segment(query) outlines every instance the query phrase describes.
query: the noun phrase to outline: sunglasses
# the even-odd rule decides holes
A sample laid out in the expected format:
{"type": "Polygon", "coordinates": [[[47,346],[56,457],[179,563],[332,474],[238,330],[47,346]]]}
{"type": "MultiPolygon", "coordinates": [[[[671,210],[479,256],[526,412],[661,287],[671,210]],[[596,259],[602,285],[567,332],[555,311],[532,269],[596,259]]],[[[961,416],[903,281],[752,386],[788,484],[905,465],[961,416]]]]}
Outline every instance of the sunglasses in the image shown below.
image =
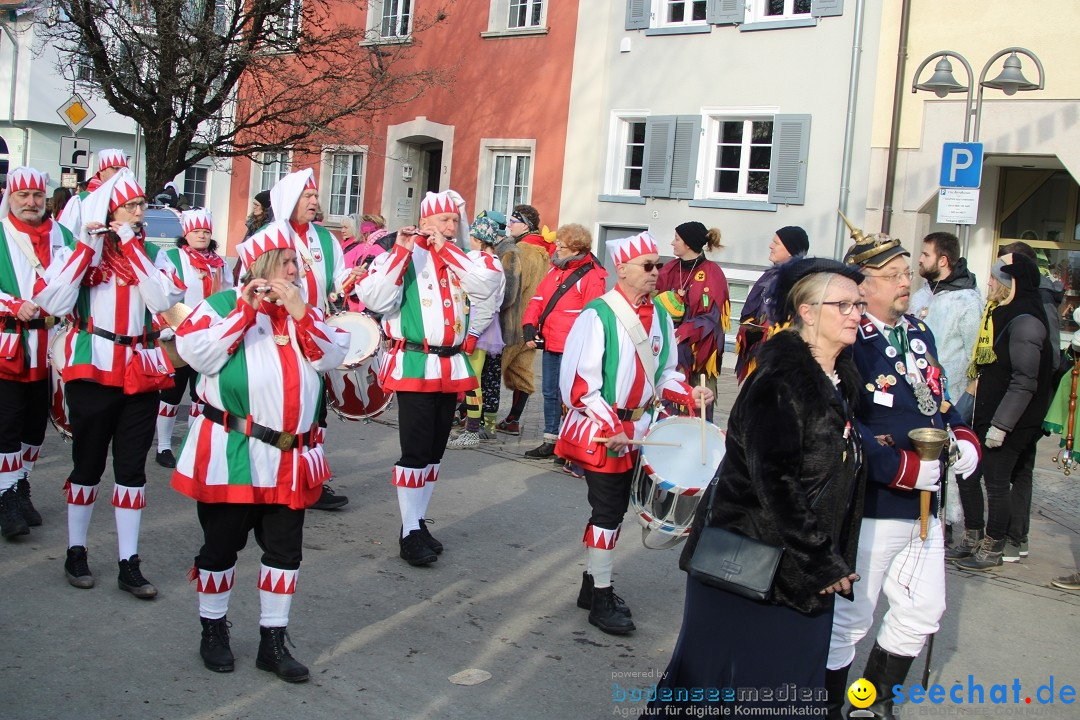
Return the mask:
{"type": "Polygon", "coordinates": [[[634,265],[643,269],[646,273],[650,273],[661,268],[662,264],[661,262],[651,262],[648,261],[640,263],[630,262],[623,263],[627,265],[634,265]]]}

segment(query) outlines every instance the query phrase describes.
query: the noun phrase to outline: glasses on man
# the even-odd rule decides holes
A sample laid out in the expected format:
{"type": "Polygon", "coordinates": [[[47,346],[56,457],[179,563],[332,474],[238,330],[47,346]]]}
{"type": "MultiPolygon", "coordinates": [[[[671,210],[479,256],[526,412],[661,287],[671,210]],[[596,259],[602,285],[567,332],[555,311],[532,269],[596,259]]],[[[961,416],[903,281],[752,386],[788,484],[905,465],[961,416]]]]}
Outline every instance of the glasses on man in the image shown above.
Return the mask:
{"type": "Polygon", "coordinates": [[[911,270],[905,271],[897,272],[886,275],[882,275],[866,273],[863,274],[872,277],[880,278],[894,284],[898,284],[902,280],[910,282],[914,276],[911,270]]]}
{"type": "Polygon", "coordinates": [[[868,305],[865,301],[852,302],[848,301],[824,301],[816,304],[835,306],[842,315],[847,316],[851,314],[853,310],[857,310],[860,316],[866,313],[868,305]]]}
{"type": "Polygon", "coordinates": [[[624,264],[630,265],[634,265],[643,269],[645,273],[650,273],[655,270],[659,270],[662,265],[660,262],[651,262],[647,261],[642,263],[628,262],[624,264]]]}
{"type": "Polygon", "coordinates": [[[145,210],[148,205],[147,201],[144,198],[139,200],[134,200],[119,206],[119,207],[125,209],[128,213],[133,213],[139,210],[145,210]]]}

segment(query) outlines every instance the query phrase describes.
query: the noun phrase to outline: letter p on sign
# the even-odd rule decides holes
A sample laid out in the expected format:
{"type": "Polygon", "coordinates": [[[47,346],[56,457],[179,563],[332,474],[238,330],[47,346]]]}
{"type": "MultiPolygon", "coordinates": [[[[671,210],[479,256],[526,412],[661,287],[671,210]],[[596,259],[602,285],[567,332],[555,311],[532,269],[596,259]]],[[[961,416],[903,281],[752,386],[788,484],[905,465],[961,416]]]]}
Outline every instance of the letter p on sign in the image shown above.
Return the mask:
{"type": "Polygon", "coordinates": [[[983,158],[983,143],[944,143],[943,148],[940,187],[976,188],[980,187],[981,181],[983,158]]]}

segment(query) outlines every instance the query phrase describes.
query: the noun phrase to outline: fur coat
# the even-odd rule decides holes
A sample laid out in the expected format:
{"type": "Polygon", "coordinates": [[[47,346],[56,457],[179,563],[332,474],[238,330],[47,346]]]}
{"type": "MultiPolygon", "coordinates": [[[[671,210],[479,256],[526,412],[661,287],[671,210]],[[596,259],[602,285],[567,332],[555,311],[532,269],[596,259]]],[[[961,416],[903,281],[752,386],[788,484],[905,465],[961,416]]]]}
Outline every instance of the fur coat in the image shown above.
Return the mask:
{"type": "MultiPolygon", "coordinates": [[[[771,601],[807,614],[831,608],[832,598],[818,591],[854,572],[865,485],[853,420],[860,383],[853,361],[843,352],[836,365],[847,409],[800,336],[794,331],[780,332],[761,348],[756,372],[745,383],[732,409],[728,426],[725,457],[719,469],[711,524],[785,548],[774,582],[771,601]],[[851,442],[845,440],[845,425],[850,428],[851,442]]],[[[679,566],[685,570],[697,544],[708,505],[708,493],[699,505],[679,566]]]]}

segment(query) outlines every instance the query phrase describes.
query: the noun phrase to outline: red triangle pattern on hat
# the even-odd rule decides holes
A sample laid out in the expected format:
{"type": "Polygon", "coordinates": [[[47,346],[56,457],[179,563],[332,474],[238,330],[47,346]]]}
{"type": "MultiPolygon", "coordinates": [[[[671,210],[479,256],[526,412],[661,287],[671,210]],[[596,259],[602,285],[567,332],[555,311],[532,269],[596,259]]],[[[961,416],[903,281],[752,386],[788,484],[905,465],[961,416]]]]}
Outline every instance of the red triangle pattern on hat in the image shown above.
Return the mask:
{"type": "Polygon", "coordinates": [[[28,190],[34,190],[46,192],[47,178],[42,172],[30,167],[17,167],[7,174],[7,192],[14,192],[28,190]]]}
{"type": "Polygon", "coordinates": [[[110,212],[114,211],[119,207],[137,198],[145,196],[145,192],[132,175],[121,179],[115,183],[110,201],[109,208],[110,212]]]}
{"type": "Polygon", "coordinates": [[[314,177],[314,173],[310,173],[305,183],[304,189],[311,189],[315,190],[317,188],[314,177]]]}
{"type": "Polygon", "coordinates": [[[248,240],[237,246],[237,251],[244,263],[245,267],[250,268],[260,256],[271,250],[293,249],[293,242],[280,224],[275,223],[251,236],[248,240]]]}
{"type": "Polygon", "coordinates": [[[448,192],[433,193],[428,192],[421,204],[420,213],[420,217],[424,218],[443,213],[458,213],[457,208],[453,200],[448,192]]]}
{"type": "Polygon", "coordinates": [[[211,212],[202,208],[183,212],[181,216],[182,234],[186,235],[195,230],[205,230],[209,232],[213,232],[211,212]]]}
{"type": "Polygon", "coordinates": [[[122,149],[104,149],[98,152],[98,173],[106,169],[113,168],[129,168],[126,154],[122,149]]]}

